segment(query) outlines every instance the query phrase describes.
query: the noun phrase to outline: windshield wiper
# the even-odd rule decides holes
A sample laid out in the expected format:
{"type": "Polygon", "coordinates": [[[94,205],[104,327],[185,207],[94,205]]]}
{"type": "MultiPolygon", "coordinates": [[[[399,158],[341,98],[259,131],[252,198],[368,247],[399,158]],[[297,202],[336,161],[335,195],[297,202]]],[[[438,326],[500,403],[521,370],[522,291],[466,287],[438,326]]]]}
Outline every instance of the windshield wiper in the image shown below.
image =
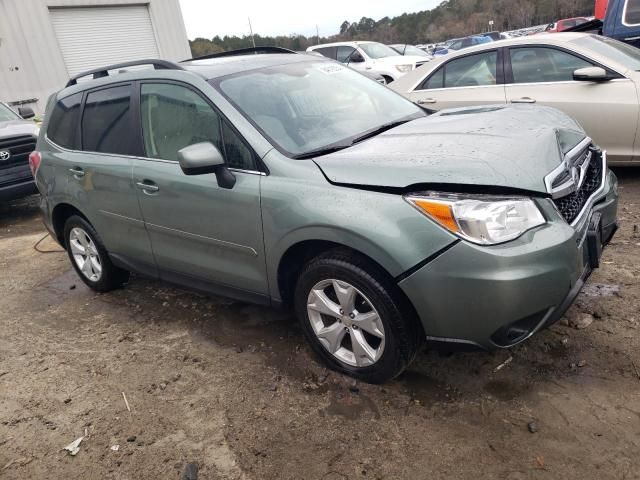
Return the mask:
{"type": "Polygon", "coordinates": [[[397,121],[382,125],[374,130],[366,133],[360,136],[353,139],[351,145],[355,145],[356,144],[385,132],[410,121],[411,120],[400,120],[402,121],[397,121]]]}
{"type": "Polygon", "coordinates": [[[350,147],[369,138],[376,136],[384,132],[411,121],[413,119],[405,119],[385,124],[373,130],[352,139],[349,143],[335,144],[325,147],[300,154],[292,157],[294,159],[307,159],[324,155],[336,152],[350,147]]]}
{"type": "Polygon", "coordinates": [[[329,154],[342,150],[351,146],[353,144],[349,143],[350,144],[342,144],[329,146],[303,153],[292,157],[294,159],[307,159],[329,154]]]}

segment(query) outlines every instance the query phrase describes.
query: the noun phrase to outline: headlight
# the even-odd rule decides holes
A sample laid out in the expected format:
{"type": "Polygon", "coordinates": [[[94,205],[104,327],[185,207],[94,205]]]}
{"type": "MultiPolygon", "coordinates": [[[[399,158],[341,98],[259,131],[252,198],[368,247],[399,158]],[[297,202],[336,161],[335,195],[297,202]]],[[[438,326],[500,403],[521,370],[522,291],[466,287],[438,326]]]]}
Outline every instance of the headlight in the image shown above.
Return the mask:
{"type": "Polygon", "coordinates": [[[409,64],[405,64],[407,65],[397,65],[396,68],[399,72],[403,72],[403,73],[411,71],[413,69],[413,65],[409,64]]]}
{"type": "Polygon", "coordinates": [[[544,224],[545,220],[542,214],[536,205],[531,199],[522,197],[509,197],[481,195],[465,195],[430,192],[406,195],[405,200],[431,219],[454,234],[471,242],[483,245],[493,245],[516,239],[528,230],[544,224]]]}

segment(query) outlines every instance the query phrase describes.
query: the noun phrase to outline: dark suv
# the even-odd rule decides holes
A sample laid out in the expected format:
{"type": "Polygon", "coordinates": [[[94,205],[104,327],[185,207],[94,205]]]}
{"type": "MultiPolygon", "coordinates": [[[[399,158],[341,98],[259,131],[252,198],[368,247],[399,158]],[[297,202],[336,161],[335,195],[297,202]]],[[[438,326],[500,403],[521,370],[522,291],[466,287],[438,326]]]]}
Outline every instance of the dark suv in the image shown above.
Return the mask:
{"type": "Polygon", "coordinates": [[[19,108],[20,116],[4,103],[0,103],[0,201],[6,201],[37,193],[37,189],[33,180],[32,173],[29,168],[29,155],[35,148],[39,129],[35,123],[27,119],[34,117],[34,112],[29,108],[19,108]]]}

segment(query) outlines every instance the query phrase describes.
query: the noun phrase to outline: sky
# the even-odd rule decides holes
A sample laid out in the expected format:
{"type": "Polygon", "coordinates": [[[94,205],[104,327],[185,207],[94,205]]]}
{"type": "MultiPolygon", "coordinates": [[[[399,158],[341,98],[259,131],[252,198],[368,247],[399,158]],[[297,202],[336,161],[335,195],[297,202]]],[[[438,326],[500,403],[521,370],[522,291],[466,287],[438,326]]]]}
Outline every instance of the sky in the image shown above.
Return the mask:
{"type": "Polygon", "coordinates": [[[339,27],[344,20],[357,21],[364,16],[378,20],[386,16],[390,17],[433,8],[443,0],[316,0],[312,1],[288,0],[179,0],[181,6],[189,40],[197,37],[210,38],[216,36],[249,34],[248,17],[250,17],[254,32],[263,35],[287,35],[296,33],[311,36],[316,34],[316,23],[321,37],[338,33],[339,27]]]}

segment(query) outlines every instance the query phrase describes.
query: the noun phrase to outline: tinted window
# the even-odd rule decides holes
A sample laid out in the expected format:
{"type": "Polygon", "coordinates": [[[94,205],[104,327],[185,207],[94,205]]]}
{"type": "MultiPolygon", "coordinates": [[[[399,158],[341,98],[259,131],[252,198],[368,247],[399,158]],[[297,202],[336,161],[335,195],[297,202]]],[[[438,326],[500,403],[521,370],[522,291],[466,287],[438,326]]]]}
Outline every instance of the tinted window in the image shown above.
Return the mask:
{"type": "Polygon", "coordinates": [[[510,50],[512,68],[514,79],[514,83],[531,83],[548,82],[573,81],[573,72],[577,69],[594,66],[593,64],[566,52],[550,48],[535,47],[533,48],[519,48],[510,50]]]}
{"type": "Polygon", "coordinates": [[[313,50],[314,52],[318,52],[324,56],[332,59],[336,59],[336,52],[337,48],[335,47],[324,47],[322,48],[318,48],[313,50]]]}
{"type": "Polygon", "coordinates": [[[627,0],[625,7],[624,23],[631,25],[635,25],[640,24],[640,0],[627,0]]]}
{"type": "Polygon", "coordinates": [[[345,63],[348,61],[355,50],[355,48],[348,46],[339,46],[337,49],[337,55],[336,59],[340,62],[345,63]]]}
{"type": "Polygon", "coordinates": [[[82,120],[82,146],[85,151],[119,154],[131,154],[133,141],[130,102],[131,87],[127,85],[105,89],[95,92],[89,93],[86,100],[82,120]]]}
{"type": "Polygon", "coordinates": [[[485,86],[496,85],[497,67],[497,51],[492,51],[468,56],[448,62],[445,66],[444,88],[478,86],[485,86]]]}
{"type": "Polygon", "coordinates": [[[82,94],[80,93],[65,98],[57,102],[51,114],[48,125],[47,135],[54,143],[65,148],[72,149],[76,148],[76,135],[78,124],[82,94]]]}
{"type": "Polygon", "coordinates": [[[210,142],[223,152],[222,146],[219,115],[200,95],[185,87],[171,84],[143,84],[141,91],[141,110],[144,142],[146,157],[178,161],[177,152],[187,146],[203,142],[210,142]]]}
{"type": "Polygon", "coordinates": [[[247,170],[257,170],[257,166],[255,162],[255,158],[252,152],[233,129],[229,126],[227,122],[223,120],[223,133],[225,156],[228,167],[247,170]]]}

